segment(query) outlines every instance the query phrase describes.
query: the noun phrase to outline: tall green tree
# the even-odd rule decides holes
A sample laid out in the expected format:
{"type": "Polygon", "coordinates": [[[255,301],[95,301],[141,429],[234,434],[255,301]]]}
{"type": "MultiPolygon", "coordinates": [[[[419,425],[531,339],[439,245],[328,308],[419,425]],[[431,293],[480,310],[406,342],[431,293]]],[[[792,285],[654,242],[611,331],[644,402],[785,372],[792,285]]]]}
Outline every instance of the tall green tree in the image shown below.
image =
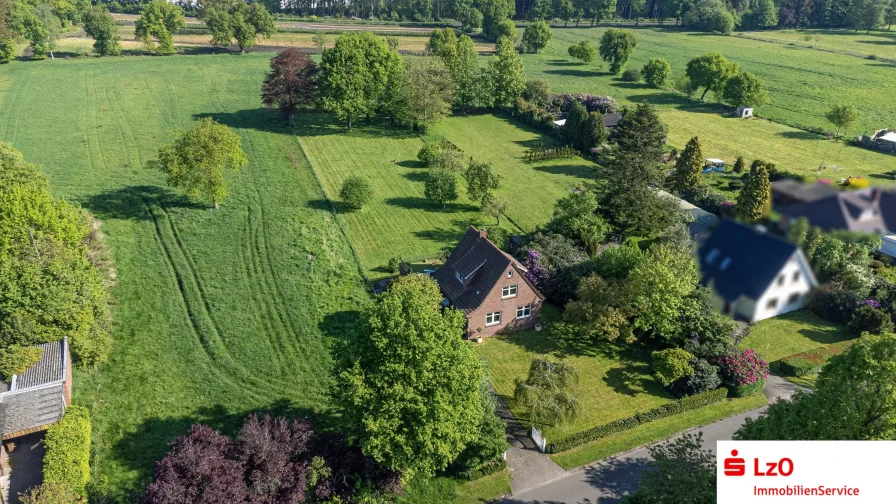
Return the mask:
{"type": "Polygon", "coordinates": [[[646,470],[641,472],[638,490],[624,498],[620,504],[711,504],[717,502],[716,473],[716,457],[711,451],[703,449],[702,432],[695,435],[689,433],[671,440],[648,447],[650,457],[646,470]]]}
{"type": "Polygon", "coordinates": [[[51,54],[51,36],[50,31],[38,14],[38,10],[37,6],[33,6],[26,3],[22,3],[16,5],[13,11],[12,22],[13,29],[30,43],[34,59],[44,59],[51,54]]]}
{"type": "Polygon", "coordinates": [[[457,55],[455,59],[455,64],[450,68],[454,85],[454,106],[462,110],[469,109],[474,105],[476,96],[475,87],[475,78],[478,67],[478,53],[472,40],[468,35],[461,35],[458,41],[457,48],[457,55]]]}
{"type": "Polygon", "coordinates": [[[265,8],[263,4],[258,2],[248,3],[241,0],[213,0],[203,2],[200,17],[212,33],[211,44],[222,46],[230,46],[235,40],[242,53],[245,49],[253,46],[259,37],[270,38],[277,30],[272,16],[265,8]]]}
{"type": "Polygon", "coordinates": [[[464,340],[465,316],[453,308],[444,309],[441,305],[442,294],[434,281],[424,275],[409,275],[393,283],[367,315],[367,321],[362,331],[341,349],[334,398],[335,405],[347,430],[357,441],[363,452],[385,466],[408,475],[418,474],[427,477],[444,468],[460,454],[464,448],[478,439],[478,429],[483,412],[479,390],[484,374],[480,360],[464,340]]]}
{"type": "Polygon", "coordinates": [[[568,47],[567,51],[570,56],[583,62],[584,63],[590,63],[595,57],[597,53],[597,49],[590,40],[585,39],[568,47]]]}
{"type": "Polygon", "coordinates": [[[632,32],[615,28],[608,28],[601,37],[599,48],[602,59],[610,64],[610,72],[617,75],[624,67],[637,45],[637,40],[632,32]]]}
{"type": "Polygon", "coordinates": [[[599,24],[602,20],[612,18],[616,11],[617,3],[615,0],[585,0],[585,14],[591,21],[592,26],[599,24]]]}
{"type": "Polygon", "coordinates": [[[589,113],[587,118],[583,125],[582,132],[580,139],[580,150],[584,153],[589,153],[592,148],[599,147],[608,140],[608,133],[603,121],[602,115],[597,110],[589,113]]]}
{"type": "Polygon", "coordinates": [[[834,105],[831,110],[825,116],[827,120],[837,127],[836,135],[839,136],[841,130],[847,130],[858,121],[859,115],[857,108],[851,104],[834,105]]]}
{"type": "Polygon", "coordinates": [[[564,140],[578,150],[583,143],[582,139],[585,123],[588,117],[588,113],[584,105],[578,102],[574,102],[570,108],[562,131],[564,140]]]}
{"type": "Polygon", "coordinates": [[[726,81],[722,90],[722,98],[724,102],[735,107],[755,107],[768,103],[769,99],[760,80],[751,73],[747,72],[740,72],[730,78],[726,81]]]}
{"type": "Polygon", "coordinates": [[[487,38],[498,41],[499,36],[499,25],[502,21],[511,19],[516,12],[516,4],[514,0],[479,0],[478,5],[482,15],[482,19],[481,24],[483,28],[483,33],[487,38]]]}
{"type": "Polygon", "coordinates": [[[457,178],[455,172],[451,170],[443,168],[436,168],[429,171],[424,182],[424,195],[427,200],[435,205],[444,206],[446,202],[454,201],[458,198],[457,183],[457,178]]]}
{"type": "Polygon", "coordinates": [[[675,171],[672,177],[672,182],[671,189],[676,192],[681,193],[695,189],[701,182],[704,165],[704,159],[699,142],[698,137],[693,137],[688,143],[676,162],[675,171]]]}
{"type": "Polygon", "coordinates": [[[738,196],[735,211],[738,217],[747,222],[755,222],[767,215],[770,208],[771,188],[769,180],[768,164],[760,160],[754,160],[744,185],[738,196]]]}
{"type": "Polygon", "coordinates": [[[0,228],[0,350],[9,350],[15,346],[26,346],[68,338],[74,358],[90,364],[106,362],[112,342],[111,332],[110,297],[106,289],[106,282],[98,260],[96,227],[86,212],[51,194],[48,181],[37,166],[26,162],[23,156],[8,143],[0,142],[0,228]]]}
{"type": "Polygon", "coordinates": [[[40,24],[45,28],[46,34],[44,38],[44,46],[51,59],[55,59],[53,52],[56,48],[57,40],[62,29],[61,20],[54,12],[51,6],[45,3],[40,3],[33,8],[36,16],[40,21],[40,24]]]}
{"type": "Polygon", "coordinates": [[[529,417],[534,425],[545,426],[574,421],[580,410],[579,402],[576,396],[579,384],[579,372],[572,364],[565,360],[553,361],[536,357],[532,360],[528,374],[525,379],[517,378],[515,384],[514,401],[529,411],[529,417]]]}
{"type": "Polygon", "coordinates": [[[884,22],[887,26],[887,29],[890,30],[893,24],[896,24],[896,2],[891,2],[891,3],[885,14],[884,18],[884,22]]]}
{"type": "Polygon", "coordinates": [[[735,434],[735,439],[755,440],[892,440],[896,435],[896,394],[892,393],[896,378],[896,336],[888,334],[879,336],[867,335],[860,338],[845,352],[831,358],[818,375],[815,391],[810,393],[797,392],[791,399],[777,401],[755,420],[749,419],[735,434]]]}
{"type": "Polygon", "coordinates": [[[489,61],[489,66],[493,87],[494,107],[509,107],[517,97],[521,94],[525,87],[525,78],[523,61],[513,46],[513,42],[506,38],[502,38],[499,42],[496,54],[489,61]]]}
{"type": "Polygon", "coordinates": [[[470,200],[480,203],[484,207],[491,195],[491,191],[496,189],[500,186],[501,176],[495,173],[491,164],[482,162],[476,162],[471,159],[468,167],[464,174],[467,185],[467,193],[470,200]]]}
{"type": "Polygon", "coordinates": [[[757,0],[751,3],[750,9],[744,13],[742,23],[748,29],[755,29],[772,28],[778,25],[778,9],[773,0],[757,0]]]}
{"type": "Polygon", "coordinates": [[[162,0],[155,0],[143,5],[140,12],[140,18],[136,21],[135,36],[144,43],[146,50],[159,54],[171,54],[175,52],[173,44],[173,34],[186,26],[183,9],[175,4],[162,0]]]}
{"type": "Polygon", "coordinates": [[[653,58],[643,66],[641,73],[645,82],[656,88],[660,88],[672,79],[672,72],[671,65],[664,58],[653,58]]]}
{"type": "Polygon", "coordinates": [[[405,68],[398,104],[393,111],[398,121],[406,126],[424,131],[450,114],[453,97],[454,87],[449,70],[442,64],[436,61],[412,64],[405,68]]]}
{"type": "Polygon", "coordinates": [[[117,27],[110,13],[105,7],[97,5],[86,11],[83,17],[84,23],[84,29],[88,36],[94,39],[93,47],[95,52],[102,56],[119,55],[121,51],[117,27]]]}
{"type": "Polygon", "coordinates": [[[248,159],[241,146],[241,140],[238,134],[228,127],[207,117],[199,120],[192,128],[180,131],[172,142],[162,146],[158,153],[157,167],[168,175],[168,183],[173,186],[184,189],[191,198],[209,201],[216,210],[219,203],[228,193],[227,170],[234,171],[247,165],[248,159]]]}
{"type": "Polygon", "coordinates": [[[660,339],[671,340],[677,337],[681,328],[679,314],[686,301],[687,296],[696,289],[699,279],[696,264],[689,249],[671,244],[661,243],[651,247],[643,260],[636,265],[630,274],[629,279],[633,303],[636,313],[632,326],[660,339]]]}
{"type": "Polygon", "coordinates": [[[727,80],[736,75],[739,71],[739,64],[726,60],[719,52],[711,52],[696,57],[689,61],[687,65],[686,74],[694,87],[703,87],[704,90],[699,99],[703,100],[708,91],[712,90],[718,94],[721,93],[727,80]]]}
{"type": "Polygon", "coordinates": [[[849,27],[857,31],[864,30],[867,32],[884,24],[885,15],[889,6],[889,0],[854,0],[845,21],[849,27]]]}
{"type": "Polygon", "coordinates": [[[543,19],[539,19],[528,26],[525,30],[523,34],[522,40],[527,50],[537,53],[546,47],[552,36],[550,26],[543,19]]]}
{"type": "Polygon", "coordinates": [[[320,65],[321,72],[319,86],[323,107],[334,112],[340,120],[347,121],[349,130],[357,118],[371,115],[387,100],[389,91],[400,92],[403,72],[402,60],[396,52],[389,50],[385,41],[369,32],[344,33],[337,38],[334,47],[324,50],[320,65]]]}

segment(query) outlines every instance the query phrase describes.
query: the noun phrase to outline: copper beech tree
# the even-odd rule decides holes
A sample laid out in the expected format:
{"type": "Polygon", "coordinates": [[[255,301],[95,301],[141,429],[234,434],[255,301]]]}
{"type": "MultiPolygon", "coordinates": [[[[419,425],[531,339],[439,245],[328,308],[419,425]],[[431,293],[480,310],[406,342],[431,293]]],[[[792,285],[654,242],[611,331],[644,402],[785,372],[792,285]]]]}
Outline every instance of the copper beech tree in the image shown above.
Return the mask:
{"type": "Polygon", "coordinates": [[[316,80],[319,70],[317,65],[312,61],[308,55],[294,48],[288,48],[272,58],[270,64],[271,70],[265,79],[262,88],[262,103],[270,109],[277,108],[283,116],[293,123],[295,114],[300,108],[313,106],[317,98],[317,89],[316,80]]]}

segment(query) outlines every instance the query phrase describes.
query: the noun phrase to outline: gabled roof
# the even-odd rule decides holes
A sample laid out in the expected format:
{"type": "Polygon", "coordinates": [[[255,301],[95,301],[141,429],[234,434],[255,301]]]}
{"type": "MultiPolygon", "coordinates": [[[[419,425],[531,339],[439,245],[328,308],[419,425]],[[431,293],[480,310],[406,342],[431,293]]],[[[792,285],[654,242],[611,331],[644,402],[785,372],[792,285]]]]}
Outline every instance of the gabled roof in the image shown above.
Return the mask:
{"type": "Polygon", "coordinates": [[[837,189],[828,184],[818,183],[806,183],[800,182],[791,178],[784,178],[770,183],[773,196],[783,197],[787,199],[804,203],[813,201],[828,197],[838,193],[837,189]]]}
{"type": "MultiPolygon", "coordinates": [[[[804,257],[800,249],[796,246],[778,237],[734,221],[727,219],[721,221],[698,250],[698,261],[703,283],[711,287],[723,298],[729,301],[735,301],[743,295],[752,299],[758,299],[775,280],[778,274],[788,261],[796,255],[804,257]]],[[[814,276],[809,283],[814,285],[814,276]]]]}
{"type": "Polygon", "coordinates": [[[602,115],[602,119],[603,123],[606,128],[612,128],[617,126],[622,117],[622,113],[610,113],[602,115]]]}
{"type": "Polygon", "coordinates": [[[544,298],[525,276],[526,269],[511,256],[502,251],[486,238],[486,232],[470,226],[444,264],[433,273],[432,277],[438,282],[443,293],[455,307],[465,313],[469,313],[479,308],[495,285],[503,276],[508,267],[513,267],[521,279],[529,285],[539,297],[544,298]]]}
{"type": "Polygon", "coordinates": [[[46,426],[60,420],[65,408],[63,390],[67,372],[68,342],[64,340],[36,345],[43,350],[40,360],[21,374],[15,375],[8,383],[3,381],[0,390],[0,431],[5,439],[7,435],[46,426]]]}
{"type": "Polygon", "coordinates": [[[806,217],[811,224],[826,230],[839,229],[877,233],[881,233],[888,230],[887,216],[891,226],[896,226],[896,204],[891,204],[893,195],[875,188],[869,188],[861,190],[848,192],[842,191],[832,195],[804,203],[782,206],[776,209],[780,214],[795,218],[806,217]],[[886,195],[888,202],[886,206],[881,204],[882,198],[886,195]],[[889,216],[883,211],[885,206],[889,211],[889,216]]]}

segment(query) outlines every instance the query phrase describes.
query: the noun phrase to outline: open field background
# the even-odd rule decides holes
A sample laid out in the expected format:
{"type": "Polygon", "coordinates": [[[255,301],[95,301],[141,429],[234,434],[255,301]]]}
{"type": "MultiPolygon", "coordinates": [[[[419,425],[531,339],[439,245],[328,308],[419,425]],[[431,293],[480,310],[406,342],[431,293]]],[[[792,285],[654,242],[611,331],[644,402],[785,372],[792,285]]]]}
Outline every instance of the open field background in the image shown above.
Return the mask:
{"type": "MultiPolygon", "coordinates": [[[[329,197],[336,201],[342,182],[350,175],[360,175],[368,179],[374,190],[373,200],[363,210],[340,212],[364,266],[372,277],[384,276],[386,272],[383,268],[390,258],[400,256],[406,259],[437,256],[452,249],[468,225],[490,228],[496,225],[495,219],[482,213],[477,204],[467,199],[463,179],[458,175],[460,199],[441,208],[430,204],[424,197],[424,179],[427,169],[416,159],[425,139],[401,129],[390,129],[381,125],[360,125],[347,132],[322,114],[299,117],[297,134],[329,197]]],[[[508,206],[501,227],[518,232],[532,230],[550,219],[555,202],[595,173],[596,165],[580,158],[528,163],[523,158],[525,150],[540,142],[551,144],[553,140],[503,115],[453,116],[432,127],[427,136],[430,141],[449,140],[476,160],[490,162],[503,179],[495,195],[507,201],[508,206]]]]}
{"type": "Polygon", "coordinates": [[[76,369],[74,401],[93,410],[94,450],[97,479],[115,503],[142,484],[170,441],[198,420],[226,430],[235,430],[246,412],[269,409],[299,413],[323,409],[330,375],[329,343],[368,301],[356,262],[331,213],[313,204],[323,197],[291,131],[285,131],[269,112],[259,108],[258,85],[268,64],[269,54],[249,54],[238,57],[207,56],[71,60],[40,64],[11,64],[0,75],[0,139],[13,143],[32,162],[43,164],[55,193],[78,202],[101,219],[116,261],[119,283],[113,292],[116,342],[110,363],[95,369],[76,369]],[[162,173],[143,167],[171,133],[207,113],[238,130],[251,163],[233,178],[230,196],[217,212],[189,203],[167,188],[162,173]]]}
{"type": "Polygon", "coordinates": [[[850,53],[863,57],[873,56],[888,59],[896,59],[896,31],[888,30],[878,30],[868,33],[849,30],[820,30],[784,30],[745,32],[735,34],[742,37],[825,50],[850,53]]]}

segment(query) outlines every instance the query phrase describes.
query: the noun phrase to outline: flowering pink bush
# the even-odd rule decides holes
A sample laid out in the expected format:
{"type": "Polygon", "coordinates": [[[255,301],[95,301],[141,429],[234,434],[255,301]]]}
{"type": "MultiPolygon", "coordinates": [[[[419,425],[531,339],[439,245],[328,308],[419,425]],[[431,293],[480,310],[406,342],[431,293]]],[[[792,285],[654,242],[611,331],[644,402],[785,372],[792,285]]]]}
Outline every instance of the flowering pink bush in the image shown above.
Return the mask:
{"type": "Polygon", "coordinates": [[[880,309],[881,308],[881,304],[875,300],[871,299],[867,299],[857,303],[860,305],[867,305],[871,306],[876,309],[880,309]]]}
{"type": "Polygon", "coordinates": [[[763,359],[752,349],[734,350],[718,358],[716,363],[720,368],[720,375],[725,383],[732,386],[739,387],[752,384],[767,377],[769,373],[768,363],[763,359]]]}

